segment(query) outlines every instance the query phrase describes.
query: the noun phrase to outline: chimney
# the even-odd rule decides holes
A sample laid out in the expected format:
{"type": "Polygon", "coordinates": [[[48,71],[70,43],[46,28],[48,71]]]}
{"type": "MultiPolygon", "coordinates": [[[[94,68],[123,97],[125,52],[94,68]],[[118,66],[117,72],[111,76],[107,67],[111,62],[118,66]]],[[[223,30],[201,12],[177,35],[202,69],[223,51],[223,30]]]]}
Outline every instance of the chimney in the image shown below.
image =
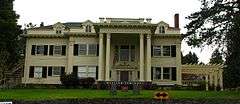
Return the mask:
{"type": "Polygon", "coordinates": [[[179,14],[177,12],[174,16],[174,26],[175,28],[179,28],[179,14]]]}
{"type": "Polygon", "coordinates": [[[100,23],[104,23],[104,18],[102,17],[99,18],[100,22],[100,23]]]}
{"type": "Polygon", "coordinates": [[[149,18],[146,18],[147,23],[151,23],[151,20],[153,19],[149,18]]]}

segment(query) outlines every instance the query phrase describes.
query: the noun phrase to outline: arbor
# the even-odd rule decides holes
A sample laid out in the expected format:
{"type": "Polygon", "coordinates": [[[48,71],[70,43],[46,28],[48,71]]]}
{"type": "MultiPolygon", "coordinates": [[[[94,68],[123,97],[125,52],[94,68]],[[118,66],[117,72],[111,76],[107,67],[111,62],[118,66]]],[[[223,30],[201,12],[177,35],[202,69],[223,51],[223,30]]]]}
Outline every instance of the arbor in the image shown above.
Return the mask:
{"type": "Polygon", "coordinates": [[[239,36],[240,30],[240,0],[201,0],[202,5],[200,11],[193,13],[189,16],[186,18],[190,20],[190,23],[185,27],[189,30],[187,32],[184,36],[187,41],[188,44],[194,46],[198,46],[198,47],[206,45],[210,45],[210,44],[219,46],[219,48],[226,48],[226,52],[224,52],[226,55],[226,67],[224,70],[224,83],[225,87],[235,87],[240,86],[240,46],[239,48],[240,40],[240,34],[239,36]]]}
{"type": "Polygon", "coordinates": [[[198,63],[198,59],[197,55],[193,52],[194,53],[190,52],[186,55],[184,56],[182,56],[182,64],[197,64],[198,63]]]}
{"type": "Polygon", "coordinates": [[[223,64],[224,61],[223,60],[222,55],[219,51],[218,49],[214,49],[216,50],[213,52],[209,63],[212,64],[223,64]]]}
{"type": "Polygon", "coordinates": [[[19,44],[18,44],[21,32],[20,26],[16,25],[18,24],[16,23],[19,16],[13,11],[13,1],[15,0],[1,0],[0,3],[0,57],[1,55],[0,60],[1,63],[0,68],[1,76],[0,80],[4,78],[4,75],[5,71],[10,70],[14,67],[14,65],[18,62],[20,57],[20,53],[19,53],[21,49],[19,48],[19,44]]]}

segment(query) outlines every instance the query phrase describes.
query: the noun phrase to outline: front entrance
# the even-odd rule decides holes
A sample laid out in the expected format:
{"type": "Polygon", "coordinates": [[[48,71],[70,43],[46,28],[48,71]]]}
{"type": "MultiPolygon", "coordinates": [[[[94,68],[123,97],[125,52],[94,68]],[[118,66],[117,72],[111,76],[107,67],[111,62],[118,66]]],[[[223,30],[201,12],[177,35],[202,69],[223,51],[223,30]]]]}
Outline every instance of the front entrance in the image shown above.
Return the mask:
{"type": "Polygon", "coordinates": [[[120,81],[128,81],[129,79],[129,71],[121,71],[120,74],[120,81]]]}

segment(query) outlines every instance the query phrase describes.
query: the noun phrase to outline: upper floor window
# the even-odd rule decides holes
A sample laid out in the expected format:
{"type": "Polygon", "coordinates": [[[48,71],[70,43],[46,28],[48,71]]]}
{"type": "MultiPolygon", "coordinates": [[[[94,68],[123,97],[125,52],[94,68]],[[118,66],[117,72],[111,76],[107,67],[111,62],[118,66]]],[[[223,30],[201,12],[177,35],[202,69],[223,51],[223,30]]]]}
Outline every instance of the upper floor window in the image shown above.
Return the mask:
{"type": "Polygon", "coordinates": [[[176,45],[171,45],[167,46],[169,45],[162,46],[158,45],[160,46],[152,46],[152,56],[167,56],[176,57],[176,45]]]}
{"type": "Polygon", "coordinates": [[[74,44],[74,56],[82,55],[86,55],[97,56],[98,54],[98,45],[96,44],[74,44]]]}
{"type": "Polygon", "coordinates": [[[165,27],[164,26],[160,26],[159,29],[159,33],[163,33],[161,34],[165,33],[165,27]]]}
{"type": "Polygon", "coordinates": [[[60,30],[56,30],[56,34],[61,34],[63,32],[60,30]]]}
{"type": "Polygon", "coordinates": [[[91,32],[91,26],[89,25],[87,25],[85,31],[86,32],[91,32]]]}
{"type": "Polygon", "coordinates": [[[115,46],[115,55],[114,60],[117,61],[118,61],[119,58],[119,61],[135,61],[135,46],[133,45],[123,45],[121,46],[115,46]]]}
{"type": "Polygon", "coordinates": [[[48,55],[49,52],[49,55],[64,55],[62,56],[66,55],[66,45],[62,45],[58,46],[50,45],[51,46],[47,45],[32,45],[31,55],[48,55]]]}

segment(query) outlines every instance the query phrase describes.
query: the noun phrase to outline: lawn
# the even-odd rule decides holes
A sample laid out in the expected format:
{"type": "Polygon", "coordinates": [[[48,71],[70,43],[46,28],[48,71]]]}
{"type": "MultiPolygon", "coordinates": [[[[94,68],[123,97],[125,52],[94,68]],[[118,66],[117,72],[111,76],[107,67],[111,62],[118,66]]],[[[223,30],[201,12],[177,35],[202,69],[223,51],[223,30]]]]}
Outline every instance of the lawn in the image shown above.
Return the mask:
{"type": "MultiPolygon", "coordinates": [[[[115,96],[111,96],[108,90],[93,90],[73,89],[11,89],[7,90],[0,90],[0,100],[27,100],[44,100],[63,99],[81,99],[110,98],[139,98],[150,99],[152,98],[155,91],[151,90],[142,90],[140,95],[133,95],[131,90],[128,92],[124,92],[118,91],[117,95],[115,96]]],[[[171,98],[172,99],[188,99],[199,100],[204,99],[209,100],[213,100],[217,99],[222,100],[240,100],[240,92],[230,91],[217,92],[213,91],[168,91],[171,98]]]]}

